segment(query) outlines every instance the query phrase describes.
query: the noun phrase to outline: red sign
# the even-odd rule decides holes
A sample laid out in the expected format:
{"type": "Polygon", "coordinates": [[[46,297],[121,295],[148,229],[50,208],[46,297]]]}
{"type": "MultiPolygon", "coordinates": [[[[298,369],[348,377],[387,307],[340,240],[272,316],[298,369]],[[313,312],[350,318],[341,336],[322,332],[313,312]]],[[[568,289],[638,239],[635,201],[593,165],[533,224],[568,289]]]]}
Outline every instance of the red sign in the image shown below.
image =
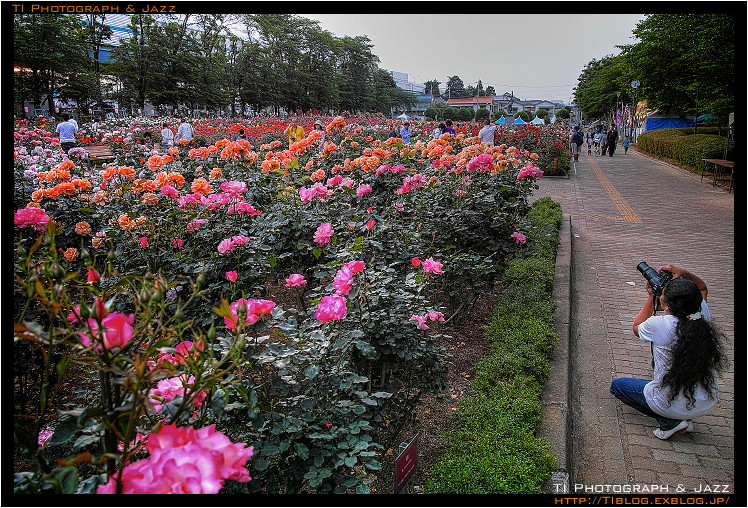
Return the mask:
{"type": "Polygon", "coordinates": [[[415,470],[418,460],[417,434],[413,439],[397,457],[395,465],[395,493],[398,493],[403,487],[409,478],[415,470]]]}

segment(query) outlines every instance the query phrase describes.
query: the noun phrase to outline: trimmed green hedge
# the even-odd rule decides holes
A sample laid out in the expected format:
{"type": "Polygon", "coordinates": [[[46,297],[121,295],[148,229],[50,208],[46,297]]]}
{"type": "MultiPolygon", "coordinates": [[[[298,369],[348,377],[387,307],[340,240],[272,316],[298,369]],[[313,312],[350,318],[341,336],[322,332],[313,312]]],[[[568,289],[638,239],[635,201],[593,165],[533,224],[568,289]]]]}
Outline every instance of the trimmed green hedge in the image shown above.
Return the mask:
{"type": "MultiPolygon", "coordinates": [[[[637,140],[637,149],[657,157],[667,158],[689,167],[698,172],[705,171],[711,171],[711,165],[701,160],[706,158],[719,159],[724,158],[724,151],[728,141],[725,137],[717,135],[717,128],[706,127],[708,128],[699,128],[697,133],[693,133],[693,128],[659,129],[642,133],[637,140]]],[[[734,142],[730,141],[727,154],[727,160],[734,160],[734,142]]]]}
{"type": "Polygon", "coordinates": [[[529,257],[517,258],[510,262],[503,276],[504,292],[484,335],[491,345],[491,353],[479,362],[473,382],[474,394],[460,401],[460,407],[453,417],[455,431],[445,436],[446,452],[430,470],[424,489],[424,493],[477,494],[542,494],[542,485],[558,466],[546,440],[535,436],[542,413],[541,393],[549,372],[549,360],[556,342],[552,293],[555,269],[554,262],[562,216],[560,205],[549,198],[543,198],[535,202],[528,216],[531,226],[528,235],[529,257]]]}

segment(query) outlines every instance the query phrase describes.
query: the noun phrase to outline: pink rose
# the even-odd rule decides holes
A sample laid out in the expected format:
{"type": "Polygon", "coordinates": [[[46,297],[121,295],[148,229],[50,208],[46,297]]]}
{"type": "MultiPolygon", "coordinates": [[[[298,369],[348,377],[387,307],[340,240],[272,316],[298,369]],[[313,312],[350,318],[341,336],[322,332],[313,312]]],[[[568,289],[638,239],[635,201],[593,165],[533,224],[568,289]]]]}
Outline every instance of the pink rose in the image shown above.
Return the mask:
{"type": "MultiPolygon", "coordinates": [[[[101,321],[104,330],[102,339],[99,333],[98,323],[95,319],[89,318],[87,322],[93,337],[103,343],[104,349],[111,349],[117,347],[124,347],[131,339],[134,331],[132,324],[134,321],[134,314],[125,315],[125,314],[114,312],[106,315],[101,321]]],[[[91,338],[81,331],[80,335],[82,344],[86,347],[92,346],[91,338]]]]}
{"type": "Polygon", "coordinates": [[[376,222],[376,221],[372,219],[366,222],[366,228],[370,230],[375,226],[376,222]]]}
{"type": "Polygon", "coordinates": [[[175,238],[172,243],[173,247],[177,248],[181,248],[183,245],[184,241],[178,238],[175,238]]]}
{"type": "Polygon", "coordinates": [[[361,184],[357,189],[356,193],[357,197],[361,197],[369,193],[373,190],[371,186],[367,184],[361,184]]]}
{"type": "Polygon", "coordinates": [[[140,236],[139,241],[141,248],[145,248],[148,247],[148,241],[147,237],[141,237],[140,236]]]}
{"type": "Polygon", "coordinates": [[[242,298],[230,304],[229,306],[232,316],[231,318],[224,317],[224,323],[227,329],[235,330],[239,320],[239,310],[243,308],[243,310],[246,315],[245,324],[252,324],[258,321],[261,316],[265,314],[269,314],[275,307],[275,303],[268,300],[256,300],[252,299],[248,300],[242,298]]]}
{"type": "MultiPolygon", "coordinates": [[[[233,443],[223,434],[215,430],[215,424],[196,430],[191,427],[180,428],[175,425],[163,425],[158,432],[149,436],[145,447],[151,457],[127,465],[122,472],[123,494],[161,494],[174,493],[213,494],[218,493],[227,479],[243,482],[251,480],[245,465],[253,453],[253,447],[247,447],[245,443],[233,443]]],[[[117,473],[110,477],[107,483],[96,488],[98,494],[116,494],[117,473]]]]}
{"type": "Polygon", "coordinates": [[[229,271],[224,274],[229,281],[234,282],[236,281],[238,277],[238,273],[235,271],[229,271]]]}
{"type": "Polygon", "coordinates": [[[433,260],[432,256],[426,260],[422,262],[423,268],[425,272],[435,273],[439,275],[443,274],[442,268],[442,264],[434,260],[433,260]]]}
{"type": "Polygon", "coordinates": [[[22,228],[31,227],[38,231],[43,231],[46,229],[46,225],[50,218],[45,212],[45,210],[40,208],[31,207],[17,210],[14,216],[14,222],[17,227],[22,228]]]}
{"type": "Polygon", "coordinates": [[[185,393],[193,395],[192,404],[196,407],[200,407],[207,394],[202,391],[195,394],[192,386],[195,382],[194,376],[190,376],[187,380],[186,375],[182,375],[164,379],[158,382],[155,388],[151,389],[149,393],[150,401],[153,405],[154,412],[161,412],[164,408],[166,403],[171,402],[174,398],[179,396],[184,397],[185,393]]]}
{"type": "Polygon", "coordinates": [[[165,185],[160,188],[160,192],[164,195],[173,199],[177,199],[179,196],[177,189],[170,185],[165,185]]]}
{"type": "Polygon", "coordinates": [[[526,236],[521,233],[517,232],[514,232],[511,236],[516,242],[518,244],[522,244],[526,243],[526,236]]]}
{"type": "Polygon", "coordinates": [[[345,297],[337,295],[330,296],[326,296],[322,298],[315,313],[315,317],[322,323],[326,323],[333,320],[341,320],[346,316],[347,312],[346,300],[345,297]]]}
{"type": "Polygon", "coordinates": [[[92,267],[91,266],[88,270],[87,275],[87,283],[95,283],[100,281],[100,276],[98,272],[92,267]]]}
{"type": "Polygon", "coordinates": [[[302,287],[307,285],[307,282],[302,274],[293,274],[286,278],[285,283],[285,287],[302,287]]]}
{"type": "Polygon", "coordinates": [[[223,255],[234,250],[236,246],[235,242],[231,239],[225,239],[219,243],[217,249],[220,255],[223,255]]]}
{"type": "Polygon", "coordinates": [[[233,196],[236,196],[243,193],[247,191],[247,187],[244,182],[236,181],[228,181],[230,182],[225,182],[220,185],[221,190],[233,196]]]}
{"type": "Polygon", "coordinates": [[[314,241],[320,245],[323,245],[329,242],[334,233],[334,231],[330,223],[324,223],[319,226],[316,231],[314,237],[314,241]]]}

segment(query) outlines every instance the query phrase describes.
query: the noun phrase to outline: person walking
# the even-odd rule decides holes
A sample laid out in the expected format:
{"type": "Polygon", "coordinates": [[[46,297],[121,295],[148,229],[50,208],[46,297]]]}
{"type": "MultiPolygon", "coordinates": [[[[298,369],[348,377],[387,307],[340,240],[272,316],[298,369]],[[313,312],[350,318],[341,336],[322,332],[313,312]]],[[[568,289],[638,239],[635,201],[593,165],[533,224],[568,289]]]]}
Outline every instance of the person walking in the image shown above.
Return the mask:
{"type": "Polygon", "coordinates": [[[403,143],[405,144],[409,144],[411,142],[410,137],[412,133],[409,122],[405,121],[403,125],[400,130],[400,139],[401,137],[403,143]]]}
{"type": "Polygon", "coordinates": [[[657,420],[659,427],[652,432],[657,438],[665,440],[679,432],[690,432],[693,428],[693,419],[708,414],[719,400],[718,373],[726,367],[727,361],[722,349],[722,335],[713,327],[707,301],[708,288],[702,279],[680,267],[668,265],[660,269],[670,271],[673,277],[664,287],[660,296],[660,303],[665,315],[655,315],[655,295],[647,280],[646,286],[648,297],[634,321],[633,332],[640,339],[653,344],[654,379],[618,378],[611,383],[610,392],[623,403],[657,420]]]}
{"type": "Polygon", "coordinates": [[[572,158],[575,163],[579,160],[579,150],[583,142],[583,136],[578,125],[575,125],[569,135],[569,139],[572,158]]]}
{"type": "Polygon", "coordinates": [[[78,129],[76,124],[70,121],[70,117],[66,112],[61,115],[63,121],[58,124],[56,128],[56,132],[59,136],[60,143],[62,150],[66,153],[77,145],[75,135],[78,129]]]}
{"type": "Polygon", "coordinates": [[[594,140],[594,135],[592,129],[590,128],[587,133],[586,137],[587,147],[587,151],[588,155],[592,155],[592,147],[594,140]]]}
{"type": "Polygon", "coordinates": [[[491,123],[490,117],[484,120],[484,125],[477,134],[481,140],[481,144],[489,146],[494,146],[495,133],[497,126],[491,123]]]}
{"type": "Polygon", "coordinates": [[[439,139],[439,137],[443,134],[446,127],[445,123],[442,122],[438,124],[438,125],[432,132],[432,139],[439,139]]]}
{"type": "Polygon", "coordinates": [[[446,119],[445,122],[445,126],[444,133],[454,134],[458,133],[457,132],[453,126],[453,123],[451,119],[446,119]]]}
{"type": "Polygon", "coordinates": [[[193,138],[193,131],[192,127],[187,118],[183,118],[181,123],[178,127],[175,141],[178,143],[182,143],[187,144],[191,142],[193,138]]]}
{"type": "Polygon", "coordinates": [[[623,141],[622,145],[624,149],[624,154],[626,154],[628,149],[630,145],[630,140],[627,136],[623,141]]]}
{"type": "Polygon", "coordinates": [[[305,132],[303,128],[299,125],[295,119],[291,119],[289,125],[284,131],[284,135],[286,135],[289,143],[289,147],[294,143],[302,140],[305,136],[305,132]]]}
{"type": "Polygon", "coordinates": [[[325,141],[325,131],[323,126],[320,120],[315,120],[313,126],[313,131],[318,132],[321,134],[319,141],[320,144],[323,145],[325,141]]]}
{"type": "Polygon", "coordinates": [[[616,142],[618,137],[618,133],[615,127],[615,125],[611,125],[610,130],[607,135],[607,150],[610,157],[614,157],[613,156],[616,146],[616,142]]]}
{"type": "Polygon", "coordinates": [[[174,143],[174,133],[169,127],[168,123],[164,122],[162,125],[162,129],[160,133],[162,138],[161,146],[164,150],[168,150],[169,148],[173,147],[174,143]]]}

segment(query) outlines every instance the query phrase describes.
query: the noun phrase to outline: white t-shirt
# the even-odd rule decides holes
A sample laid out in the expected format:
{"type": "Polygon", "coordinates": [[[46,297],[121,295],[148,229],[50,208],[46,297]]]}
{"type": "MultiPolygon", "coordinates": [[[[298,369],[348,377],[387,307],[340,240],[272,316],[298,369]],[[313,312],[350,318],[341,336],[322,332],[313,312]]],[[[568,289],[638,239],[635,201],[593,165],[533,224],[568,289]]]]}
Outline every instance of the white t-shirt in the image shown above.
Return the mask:
{"type": "Polygon", "coordinates": [[[183,123],[179,125],[177,135],[177,139],[182,140],[191,141],[193,133],[192,132],[192,126],[188,123],[183,123]]]}
{"type": "Polygon", "coordinates": [[[72,123],[73,122],[69,120],[61,122],[57,126],[56,131],[59,135],[60,143],[67,142],[76,142],[75,134],[78,129],[76,125],[72,123]]]}
{"type": "Polygon", "coordinates": [[[497,127],[494,125],[484,125],[480,130],[478,134],[480,138],[482,143],[487,144],[494,144],[494,134],[497,127]]]}
{"type": "MultiPolygon", "coordinates": [[[[677,339],[675,331],[678,320],[675,316],[666,314],[650,317],[638,327],[639,336],[642,340],[652,342],[654,346],[653,350],[655,366],[653,379],[644,388],[644,396],[651,409],[664,417],[683,420],[690,419],[706,414],[718,401],[718,386],[713,388],[713,398],[702,386],[697,386],[694,393],[695,403],[691,409],[687,408],[688,400],[682,392],[668,405],[670,389],[661,387],[663,377],[669,371],[672,360],[672,349],[677,339]]],[[[710,314],[706,301],[702,301],[701,313],[704,319],[710,320],[710,314]]]]}
{"type": "Polygon", "coordinates": [[[173,146],[174,139],[174,135],[172,131],[168,127],[164,127],[161,132],[162,140],[162,144],[165,146],[169,147],[173,146]]]}

